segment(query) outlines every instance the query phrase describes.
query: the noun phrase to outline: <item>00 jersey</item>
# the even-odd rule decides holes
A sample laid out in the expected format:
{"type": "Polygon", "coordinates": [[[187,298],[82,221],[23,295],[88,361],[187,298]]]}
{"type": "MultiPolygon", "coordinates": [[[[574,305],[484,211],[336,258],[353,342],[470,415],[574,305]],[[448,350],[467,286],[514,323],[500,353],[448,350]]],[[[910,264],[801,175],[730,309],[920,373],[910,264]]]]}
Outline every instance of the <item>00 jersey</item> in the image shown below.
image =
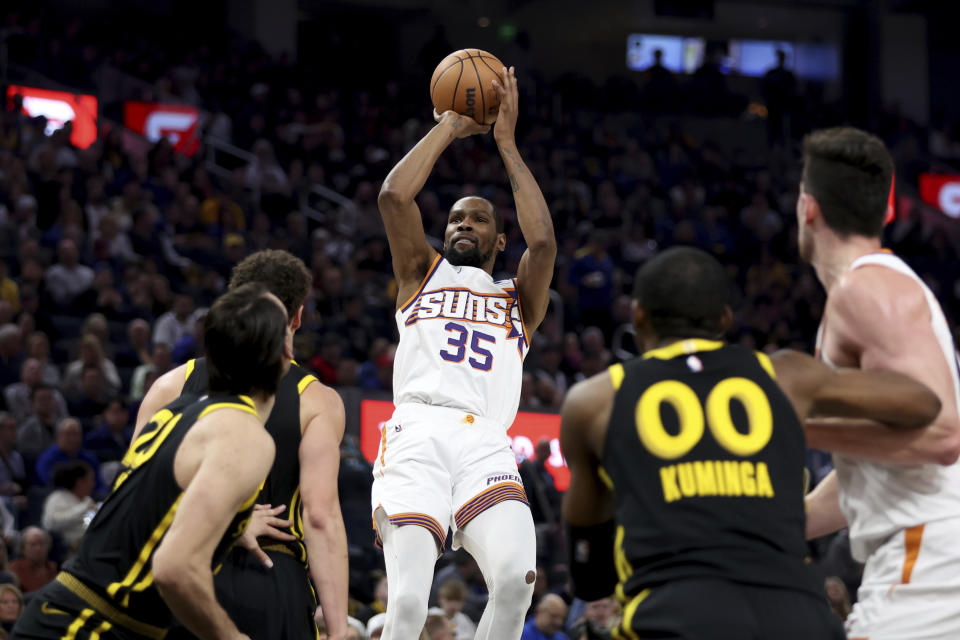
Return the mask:
{"type": "Polygon", "coordinates": [[[515,279],[496,281],[483,270],[471,267],[452,266],[438,255],[418,292],[397,311],[397,321],[400,337],[394,368],[395,403],[414,402],[459,408],[503,423],[505,428],[513,421],[519,400],[523,361],[528,348],[515,279]]]}

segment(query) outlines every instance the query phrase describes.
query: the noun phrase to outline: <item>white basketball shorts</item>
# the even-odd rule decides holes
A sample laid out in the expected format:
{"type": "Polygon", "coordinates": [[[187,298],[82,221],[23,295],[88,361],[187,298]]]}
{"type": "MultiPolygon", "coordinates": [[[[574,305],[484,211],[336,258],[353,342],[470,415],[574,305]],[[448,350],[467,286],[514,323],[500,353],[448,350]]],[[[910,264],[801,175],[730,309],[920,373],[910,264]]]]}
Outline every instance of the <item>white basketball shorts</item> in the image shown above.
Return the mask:
{"type": "Polygon", "coordinates": [[[482,512],[503,501],[514,500],[528,504],[510,441],[502,425],[461,410],[413,403],[405,403],[398,406],[390,420],[383,427],[379,451],[374,466],[374,479],[371,497],[373,512],[382,507],[392,524],[399,525],[419,525],[431,530],[443,550],[448,529],[455,533],[482,512]]]}
{"type": "Polygon", "coordinates": [[[960,520],[953,518],[928,523],[898,532],[879,547],[867,560],[857,602],[846,622],[847,636],[852,640],[952,640],[960,638],[960,520]]]}

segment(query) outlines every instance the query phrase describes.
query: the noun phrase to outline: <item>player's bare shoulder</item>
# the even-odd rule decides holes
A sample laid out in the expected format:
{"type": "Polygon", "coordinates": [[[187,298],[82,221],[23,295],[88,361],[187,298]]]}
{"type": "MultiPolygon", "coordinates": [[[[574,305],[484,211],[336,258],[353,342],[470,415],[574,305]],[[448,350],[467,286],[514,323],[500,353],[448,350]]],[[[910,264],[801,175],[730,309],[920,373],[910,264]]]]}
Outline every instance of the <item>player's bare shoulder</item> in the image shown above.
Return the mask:
{"type": "Polygon", "coordinates": [[[325,424],[329,425],[333,428],[337,428],[342,436],[345,418],[345,411],[343,401],[338,392],[318,380],[314,380],[307,385],[300,396],[301,420],[301,430],[302,434],[318,418],[322,418],[325,424]]]}

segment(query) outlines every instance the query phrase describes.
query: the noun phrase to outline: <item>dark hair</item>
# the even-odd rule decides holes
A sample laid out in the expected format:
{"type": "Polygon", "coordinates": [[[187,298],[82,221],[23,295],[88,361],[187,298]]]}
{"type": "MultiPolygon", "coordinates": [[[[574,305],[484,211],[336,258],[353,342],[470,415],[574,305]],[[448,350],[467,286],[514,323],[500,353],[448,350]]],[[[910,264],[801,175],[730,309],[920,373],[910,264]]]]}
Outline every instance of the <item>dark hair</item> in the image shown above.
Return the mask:
{"type": "Polygon", "coordinates": [[[495,221],[496,230],[498,234],[504,233],[504,220],[501,214],[495,205],[491,202],[491,206],[495,221]]]}
{"type": "Polygon", "coordinates": [[[261,284],[247,284],[232,289],[218,298],[211,307],[205,319],[205,353],[207,360],[208,387],[210,394],[240,395],[260,392],[273,396],[283,374],[283,353],[288,321],[283,309],[272,299],[267,296],[268,290],[261,284]]]}
{"type": "Polygon", "coordinates": [[[52,475],[52,482],[54,486],[68,490],[72,490],[78,481],[94,471],[88,463],[82,461],[57,464],[54,468],[52,475]]]}
{"type": "Polygon", "coordinates": [[[716,337],[722,330],[721,324],[725,308],[728,304],[729,286],[727,276],[723,267],[714,257],[701,250],[690,247],[674,247],[663,252],[651,259],[638,270],[635,279],[633,296],[645,311],[653,328],[661,338],[716,337]]]}
{"type": "Polygon", "coordinates": [[[845,236],[853,234],[877,238],[883,230],[894,167],[892,158],[881,140],[874,135],[852,127],[836,127],[813,132],[803,139],[803,189],[816,198],[828,226],[837,233],[845,236]]]}
{"type": "Polygon", "coordinates": [[[256,283],[261,285],[278,297],[285,308],[289,318],[293,318],[306,298],[312,281],[312,276],[301,259],[286,251],[268,249],[253,253],[240,262],[233,268],[228,288],[232,290],[245,284],[256,283]]]}
{"type": "Polygon", "coordinates": [[[40,382],[33,386],[30,392],[30,396],[31,400],[36,396],[37,392],[45,389],[51,391],[51,392],[55,391],[55,387],[47,383],[43,382],[40,382]]]}

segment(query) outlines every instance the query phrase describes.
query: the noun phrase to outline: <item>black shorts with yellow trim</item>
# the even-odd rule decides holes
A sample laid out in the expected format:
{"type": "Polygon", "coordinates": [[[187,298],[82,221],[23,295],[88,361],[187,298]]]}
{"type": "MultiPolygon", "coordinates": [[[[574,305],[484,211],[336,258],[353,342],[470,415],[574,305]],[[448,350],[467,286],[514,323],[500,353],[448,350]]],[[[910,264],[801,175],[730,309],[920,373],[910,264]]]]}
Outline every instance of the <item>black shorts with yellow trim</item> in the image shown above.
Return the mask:
{"type": "MultiPolygon", "coordinates": [[[[269,570],[248,550],[237,547],[231,550],[214,579],[216,597],[241,632],[254,639],[287,640],[311,640],[319,637],[313,617],[317,606],[317,599],[305,565],[285,546],[279,544],[263,546],[274,564],[269,570]]],[[[176,623],[165,638],[169,640],[184,640],[196,637],[176,623]]]]}
{"type": "Polygon", "coordinates": [[[32,596],[26,608],[18,619],[10,637],[25,640],[139,640],[145,638],[164,638],[165,629],[140,623],[131,619],[126,621],[128,626],[118,623],[116,618],[126,618],[124,614],[108,617],[89,602],[63,584],[59,579],[50,583],[32,596]],[[137,630],[132,630],[129,626],[135,626],[137,630]]]}
{"type": "Polygon", "coordinates": [[[661,639],[710,640],[842,640],[846,637],[841,622],[830,610],[825,599],[803,591],[743,584],[717,579],[683,579],[645,589],[625,602],[621,624],[614,630],[613,637],[622,640],[661,639]]]}

